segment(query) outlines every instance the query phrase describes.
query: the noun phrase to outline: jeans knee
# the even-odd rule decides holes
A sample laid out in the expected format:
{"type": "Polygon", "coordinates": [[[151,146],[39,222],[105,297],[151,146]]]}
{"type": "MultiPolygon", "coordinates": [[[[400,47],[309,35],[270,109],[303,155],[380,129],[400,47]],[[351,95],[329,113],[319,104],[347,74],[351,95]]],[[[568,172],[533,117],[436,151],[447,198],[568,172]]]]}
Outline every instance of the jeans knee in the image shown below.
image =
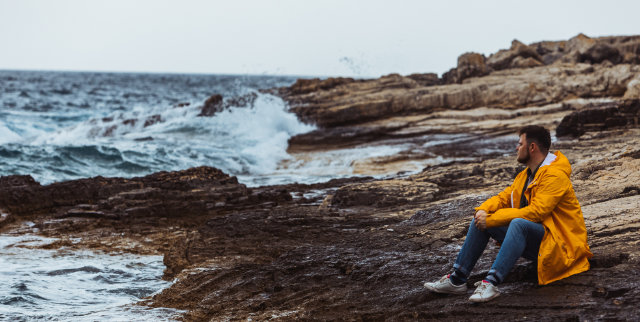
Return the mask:
{"type": "Polygon", "coordinates": [[[480,231],[479,230],[476,225],[475,223],[475,221],[476,223],[475,218],[473,218],[469,226],[469,230],[476,230],[480,231]]]}
{"type": "Polygon", "coordinates": [[[528,225],[532,223],[531,221],[521,218],[516,218],[511,221],[509,225],[509,228],[513,228],[512,227],[520,230],[524,230],[528,225]]]}

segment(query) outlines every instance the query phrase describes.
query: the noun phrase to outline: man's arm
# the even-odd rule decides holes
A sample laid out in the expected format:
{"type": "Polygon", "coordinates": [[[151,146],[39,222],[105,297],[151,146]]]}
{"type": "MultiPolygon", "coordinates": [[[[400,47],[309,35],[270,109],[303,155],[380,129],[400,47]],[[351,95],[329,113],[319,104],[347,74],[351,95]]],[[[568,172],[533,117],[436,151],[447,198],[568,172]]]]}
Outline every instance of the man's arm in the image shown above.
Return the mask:
{"type": "Polygon", "coordinates": [[[497,195],[487,200],[478,207],[475,208],[476,212],[474,216],[475,220],[475,224],[478,229],[483,230],[487,229],[486,220],[489,212],[494,212],[500,209],[510,207],[510,200],[512,192],[514,188],[515,182],[519,180],[516,179],[512,185],[507,187],[501,192],[497,195]]]}
{"type": "Polygon", "coordinates": [[[494,196],[487,200],[479,206],[475,208],[476,212],[482,210],[488,213],[492,213],[500,209],[510,207],[510,202],[511,194],[514,188],[515,181],[519,181],[516,179],[512,185],[507,187],[501,192],[498,195],[494,196]]]}
{"type": "Polygon", "coordinates": [[[486,227],[507,226],[514,218],[522,218],[530,221],[539,223],[549,216],[560,201],[566,192],[571,186],[571,182],[567,176],[559,171],[549,171],[540,178],[534,195],[528,206],[520,209],[514,208],[503,208],[489,214],[486,219],[486,227]]]}

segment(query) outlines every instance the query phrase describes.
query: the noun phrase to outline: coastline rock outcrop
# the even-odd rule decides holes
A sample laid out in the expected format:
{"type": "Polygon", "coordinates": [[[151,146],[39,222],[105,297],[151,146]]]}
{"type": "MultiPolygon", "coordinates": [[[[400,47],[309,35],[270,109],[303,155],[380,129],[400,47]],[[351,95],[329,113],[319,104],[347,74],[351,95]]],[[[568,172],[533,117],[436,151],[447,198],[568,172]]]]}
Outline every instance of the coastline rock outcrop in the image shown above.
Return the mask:
{"type": "Polygon", "coordinates": [[[409,78],[398,75],[390,75],[378,79],[342,85],[332,89],[300,94],[281,89],[280,92],[290,104],[290,110],[303,120],[325,128],[330,128],[347,124],[352,125],[397,116],[421,114],[427,114],[444,109],[465,110],[484,106],[509,109],[548,104],[574,98],[586,98],[616,96],[621,96],[626,92],[628,83],[640,73],[640,66],[621,64],[610,67],[580,63],[580,64],[562,64],[524,69],[510,69],[493,72],[483,77],[469,78],[461,84],[422,86],[409,78]]]}
{"type": "MultiPolygon", "coordinates": [[[[342,178],[315,184],[290,184],[249,188],[216,168],[201,167],[128,179],[99,177],[42,185],[29,176],[0,177],[0,229],[7,234],[36,233],[59,239],[46,248],[86,248],[106,251],[164,255],[165,277],[176,282],[144,303],[148,305],[184,309],[186,321],[217,320],[469,320],[488,314],[500,320],[634,320],[640,315],[640,247],[640,102],[637,89],[640,36],[591,38],[579,35],[567,41],[526,44],[514,41],[511,48],[487,57],[471,53],[460,56],[457,69],[438,79],[435,74],[389,75],[371,81],[342,78],[299,80],[293,86],[269,91],[283,97],[302,120],[319,124],[318,130],[291,138],[289,150],[293,161],[330,156],[334,150],[368,148],[372,150],[393,147],[393,155],[363,156],[348,163],[363,177],[342,178]],[[554,136],[552,150],[560,150],[572,162],[572,181],[584,215],[593,256],[590,270],[539,288],[534,265],[521,260],[500,287],[505,294],[489,305],[469,305],[465,296],[444,296],[427,292],[421,284],[449,272],[465,236],[475,206],[506,187],[523,167],[515,161],[516,130],[526,123],[547,126],[554,136]]],[[[485,276],[500,246],[491,244],[470,276],[470,285],[485,276]]],[[[227,103],[221,97],[212,99],[212,111],[227,103]]]]}

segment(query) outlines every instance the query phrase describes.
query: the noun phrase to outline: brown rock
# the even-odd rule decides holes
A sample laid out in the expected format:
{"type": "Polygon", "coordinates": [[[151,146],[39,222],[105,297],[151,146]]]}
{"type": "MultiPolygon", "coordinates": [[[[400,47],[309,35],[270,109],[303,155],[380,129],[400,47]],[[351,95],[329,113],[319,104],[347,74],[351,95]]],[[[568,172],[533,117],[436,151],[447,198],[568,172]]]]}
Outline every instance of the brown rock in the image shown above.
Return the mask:
{"type": "Polygon", "coordinates": [[[625,99],[640,99],[640,74],[639,76],[633,79],[627,84],[627,88],[623,97],[625,99]]]}
{"type": "Polygon", "coordinates": [[[492,55],[487,59],[487,63],[491,68],[495,70],[499,70],[516,67],[522,67],[513,65],[513,60],[518,57],[522,59],[530,58],[541,63],[542,59],[535,49],[524,44],[517,40],[513,40],[512,43],[511,48],[507,50],[501,50],[496,53],[492,55]]]}
{"type": "Polygon", "coordinates": [[[223,110],[224,108],[222,95],[216,94],[208,98],[205,102],[201,109],[199,116],[204,117],[210,117],[223,110]]]}
{"type": "MultiPolygon", "coordinates": [[[[227,175],[218,169],[207,167],[201,167],[175,172],[160,172],[145,177],[129,179],[100,177],[55,183],[45,186],[41,186],[34,182],[29,184],[0,186],[0,208],[16,216],[52,212],[59,207],[69,207],[78,208],[78,205],[87,204],[100,206],[91,210],[92,213],[102,212],[102,217],[111,217],[126,213],[127,209],[136,209],[138,214],[161,216],[183,216],[193,212],[206,211],[207,207],[206,202],[197,202],[193,200],[207,200],[207,202],[224,201],[227,208],[240,205],[248,201],[248,192],[246,187],[238,183],[236,178],[227,175]],[[194,192],[193,188],[205,188],[207,189],[194,192]]],[[[21,178],[2,177],[0,181],[25,180],[21,178]]],[[[66,210],[66,214],[73,214],[75,210],[66,210]]]]}
{"type": "Polygon", "coordinates": [[[429,86],[438,85],[442,83],[437,74],[435,73],[429,73],[419,74],[415,73],[417,74],[413,74],[406,76],[406,77],[415,81],[419,84],[423,86],[429,86]]]}
{"type": "Polygon", "coordinates": [[[444,82],[448,84],[459,83],[468,78],[473,77],[483,76],[489,73],[489,69],[485,62],[485,56],[481,54],[469,52],[471,53],[466,53],[458,57],[457,67],[444,74],[443,77],[444,82]]]}
{"type": "Polygon", "coordinates": [[[487,74],[489,70],[485,62],[485,56],[481,54],[475,53],[466,53],[458,57],[457,68],[458,77],[462,80],[470,77],[483,76],[487,74]]]}
{"type": "Polygon", "coordinates": [[[329,91],[314,92],[302,95],[294,95],[284,96],[290,105],[290,109],[303,121],[313,123],[325,128],[339,126],[348,124],[352,125],[396,116],[421,114],[427,115],[438,109],[457,109],[462,110],[485,106],[514,109],[527,106],[548,104],[578,97],[622,96],[627,89],[628,82],[640,71],[640,67],[632,65],[618,65],[611,67],[596,65],[578,64],[576,65],[556,65],[514,70],[506,70],[495,72],[483,77],[468,78],[463,84],[438,85],[425,88],[408,78],[397,75],[386,76],[379,79],[358,82],[339,86],[329,91]]]}
{"type": "Polygon", "coordinates": [[[149,117],[145,120],[144,127],[147,127],[164,121],[161,116],[162,115],[156,114],[149,117]]]}
{"type": "Polygon", "coordinates": [[[291,93],[295,95],[304,94],[321,90],[328,90],[336,87],[337,86],[354,82],[354,78],[333,77],[329,77],[329,78],[322,80],[318,78],[310,79],[299,79],[290,87],[291,93]]]}
{"type": "Polygon", "coordinates": [[[640,118],[640,100],[636,99],[634,100],[626,100],[615,106],[606,106],[586,109],[574,112],[564,117],[556,129],[556,136],[565,136],[570,135],[575,136],[579,136],[588,131],[602,131],[629,126],[638,127],[639,125],[638,119],[640,118]]]}
{"type": "Polygon", "coordinates": [[[362,206],[385,207],[410,203],[429,201],[433,200],[436,196],[438,192],[438,185],[428,182],[414,182],[403,180],[390,180],[386,181],[376,181],[368,183],[360,183],[341,187],[334,195],[331,201],[331,205],[345,207],[362,206]]]}
{"type": "Polygon", "coordinates": [[[584,53],[597,43],[597,40],[589,37],[581,33],[576,36],[568,40],[566,44],[565,48],[568,53],[572,53],[575,55],[579,55],[584,53]]]}
{"type": "Polygon", "coordinates": [[[228,100],[225,105],[229,106],[238,107],[253,107],[254,103],[257,98],[257,94],[253,92],[250,93],[245,95],[244,95],[233,97],[228,100]]]}
{"type": "Polygon", "coordinates": [[[0,177],[0,187],[9,188],[7,187],[40,186],[40,184],[36,181],[35,181],[31,175],[13,175],[9,176],[0,177]]]}
{"type": "Polygon", "coordinates": [[[525,58],[524,58],[520,56],[514,58],[511,62],[510,67],[513,68],[527,68],[543,66],[544,65],[542,62],[531,57],[525,58]]]}
{"type": "Polygon", "coordinates": [[[190,103],[188,102],[181,102],[183,103],[179,103],[173,106],[175,108],[180,108],[185,107],[190,105],[190,103]]]}
{"type": "Polygon", "coordinates": [[[596,43],[584,50],[585,51],[581,51],[578,60],[579,62],[596,63],[601,63],[605,61],[615,64],[622,62],[623,58],[619,50],[616,48],[604,43],[596,43]]]}
{"type": "Polygon", "coordinates": [[[548,65],[552,64],[564,57],[565,51],[566,41],[544,41],[531,44],[530,47],[535,48],[536,52],[541,56],[543,64],[548,65]]]}

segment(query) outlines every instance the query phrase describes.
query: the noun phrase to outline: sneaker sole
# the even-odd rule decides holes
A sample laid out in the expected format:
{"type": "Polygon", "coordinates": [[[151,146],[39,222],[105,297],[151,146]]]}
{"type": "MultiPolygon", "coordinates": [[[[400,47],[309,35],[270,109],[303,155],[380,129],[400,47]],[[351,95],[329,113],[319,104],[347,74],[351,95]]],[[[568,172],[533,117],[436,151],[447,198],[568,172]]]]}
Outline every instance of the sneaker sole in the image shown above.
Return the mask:
{"type": "Polygon", "coordinates": [[[425,283],[423,286],[428,290],[435,293],[444,294],[458,295],[462,295],[467,293],[467,290],[455,291],[444,291],[433,288],[425,283]]]}
{"type": "Polygon", "coordinates": [[[469,301],[473,303],[482,303],[487,302],[497,297],[502,293],[498,293],[493,296],[488,298],[469,298],[469,301]]]}

